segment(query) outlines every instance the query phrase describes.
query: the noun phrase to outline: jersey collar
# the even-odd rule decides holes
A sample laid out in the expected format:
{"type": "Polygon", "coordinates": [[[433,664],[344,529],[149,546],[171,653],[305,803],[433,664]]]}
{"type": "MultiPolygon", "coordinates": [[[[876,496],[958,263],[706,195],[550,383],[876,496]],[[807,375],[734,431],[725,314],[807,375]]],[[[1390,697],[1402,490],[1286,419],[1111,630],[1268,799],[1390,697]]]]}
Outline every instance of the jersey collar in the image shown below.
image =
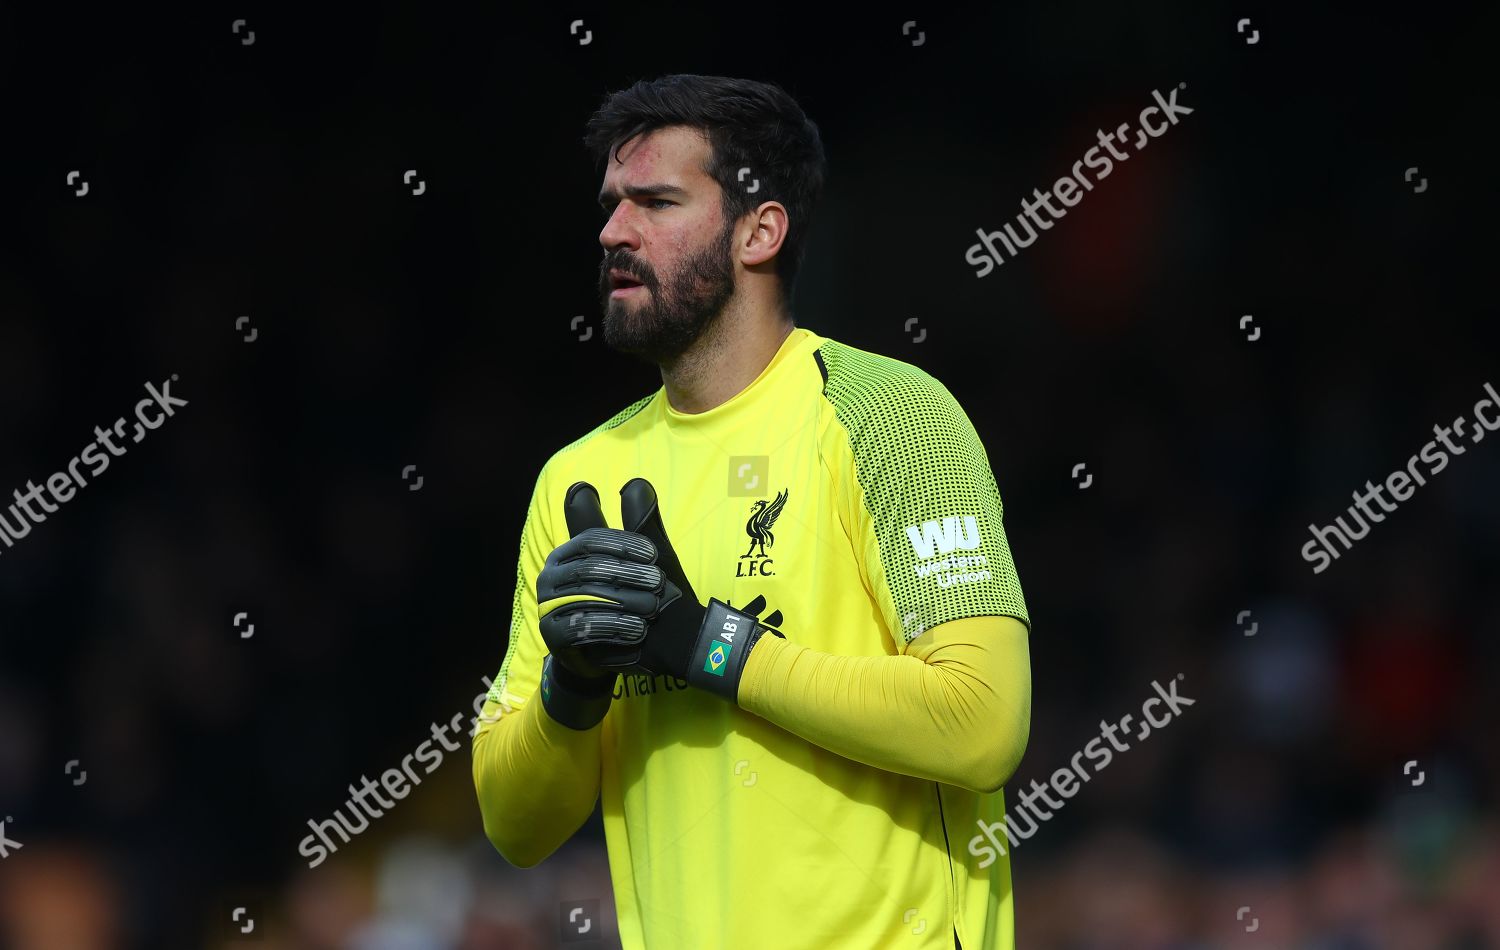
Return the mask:
{"type": "Polygon", "coordinates": [[[786,374],[788,366],[796,364],[800,354],[822,342],[821,338],[807,328],[795,327],[782,343],[777,352],[754,380],[738,393],[716,407],[697,413],[688,413],[677,410],[670,405],[663,386],[657,390],[657,401],[662,417],[669,428],[695,430],[719,424],[738,415],[777,385],[777,380],[786,374]]]}

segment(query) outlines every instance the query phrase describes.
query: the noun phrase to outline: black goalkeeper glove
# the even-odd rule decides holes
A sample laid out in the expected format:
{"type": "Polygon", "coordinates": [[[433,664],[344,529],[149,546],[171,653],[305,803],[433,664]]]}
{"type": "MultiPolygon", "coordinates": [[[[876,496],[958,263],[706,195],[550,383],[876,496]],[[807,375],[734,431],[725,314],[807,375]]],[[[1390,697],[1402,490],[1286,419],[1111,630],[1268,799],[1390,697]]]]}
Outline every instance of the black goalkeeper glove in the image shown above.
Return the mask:
{"type": "MultiPolygon", "coordinates": [[[[783,635],[762,623],[753,614],[712,597],[703,605],[692,587],[665,532],[653,486],[645,478],[634,478],[621,488],[621,513],[625,531],[648,539],[655,551],[654,560],[662,579],[656,602],[641,611],[639,599],[621,597],[622,624],[633,618],[643,618],[648,626],[644,640],[631,644],[622,639],[613,644],[612,656],[590,653],[604,669],[671,675],[735,701],[745,662],[758,639],[766,633],[783,635]]],[[[765,606],[762,597],[748,607],[765,606]]]]}
{"type": "Polygon", "coordinates": [[[655,552],[650,542],[639,535],[607,527],[597,492],[588,483],[578,482],[568,490],[563,504],[570,538],[549,555],[537,578],[537,598],[540,632],[550,652],[543,665],[541,691],[543,706],[555,721],[583,731],[599,723],[607,712],[617,675],[614,668],[633,661],[646,634],[646,622],[639,614],[654,611],[662,582],[661,571],[651,563],[655,552]],[[634,612],[600,608],[618,608],[629,605],[634,612]]]}

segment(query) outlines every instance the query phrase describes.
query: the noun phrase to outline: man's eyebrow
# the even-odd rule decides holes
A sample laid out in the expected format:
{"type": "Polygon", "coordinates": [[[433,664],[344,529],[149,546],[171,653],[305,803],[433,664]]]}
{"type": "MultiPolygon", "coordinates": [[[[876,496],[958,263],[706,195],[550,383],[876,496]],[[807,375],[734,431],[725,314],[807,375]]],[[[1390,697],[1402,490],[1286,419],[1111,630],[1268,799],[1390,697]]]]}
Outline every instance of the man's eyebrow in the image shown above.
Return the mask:
{"type": "MultiPolygon", "coordinates": [[[[628,185],[624,187],[625,195],[629,197],[660,196],[668,195],[676,197],[684,197],[688,194],[686,190],[680,187],[664,183],[656,183],[644,185],[628,185]]],[[[618,197],[616,192],[607,188],[598,195],[598,202],[601,207],[606,207],[609,201],[618,197]]]]}

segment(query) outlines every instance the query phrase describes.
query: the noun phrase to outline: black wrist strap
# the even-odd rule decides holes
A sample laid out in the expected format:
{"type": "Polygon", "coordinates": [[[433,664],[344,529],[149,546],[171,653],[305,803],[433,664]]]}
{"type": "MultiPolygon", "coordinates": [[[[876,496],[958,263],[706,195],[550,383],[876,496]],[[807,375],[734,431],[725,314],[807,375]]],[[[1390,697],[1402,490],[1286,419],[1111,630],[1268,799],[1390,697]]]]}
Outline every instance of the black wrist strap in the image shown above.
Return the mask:
{"type": "Polygon", "coordinates": [[[715,598],[710,598],[687,673],[687,678],[690,684],[718,694],[737,704],[738,688],[746,661],[756,641],[769,630],[753,616],[733,608],[728,604],[715,598]]]}
{"type": "Polygon", "coordinates": [[[579,731],[586,731],[601,722],[610,707],[615,680],[613,676],[596,680],[580,677],[548,655],[544,660],[540,691],[544,710],[558,723],[579,731]]]}

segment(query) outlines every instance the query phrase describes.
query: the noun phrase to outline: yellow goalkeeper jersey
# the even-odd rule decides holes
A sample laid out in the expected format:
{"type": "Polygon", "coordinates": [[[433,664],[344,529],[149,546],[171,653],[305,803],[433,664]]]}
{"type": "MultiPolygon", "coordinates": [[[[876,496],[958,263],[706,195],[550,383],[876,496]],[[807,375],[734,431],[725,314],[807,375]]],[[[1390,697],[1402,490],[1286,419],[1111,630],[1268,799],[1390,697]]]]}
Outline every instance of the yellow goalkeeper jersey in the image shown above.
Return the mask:
{"type": "MultiPolygon", "coordinates": [[[[1002,505],[987,455],[967,415],[944,385],[917,367],[795,328],[757,378],[729,401],[699,414],[674,410],[660,388],[552,455],[537,480],[522,537],[509,646],[489,701],[521,706],[536,692],[546,648],[537,626],[536,578],[548,554],[568,537],[562,506],[567,487],[580,479],[596,486],[609,524],[620,526],[619,488],[638,475],[655,485],[665,530],[696,593],[742,607],[762,597],[761,620],[797,645],[848,656],[896,655],[925,630],[958,618],[1002,614],[1030,623],[1002,523],[1002,505]]],[[[986,794],[878,769],[825,750],[729,702],[668,676],[622,675],[600,733],[602,810],[622,944],[628,950],[712,950],[716,948],[952,948],[959,937],[965,950],[1014,947],[1009,857],[979,859],[965,847],[980,820],[999,822],[1004,812],[1002,791],[986,794]]]]}

